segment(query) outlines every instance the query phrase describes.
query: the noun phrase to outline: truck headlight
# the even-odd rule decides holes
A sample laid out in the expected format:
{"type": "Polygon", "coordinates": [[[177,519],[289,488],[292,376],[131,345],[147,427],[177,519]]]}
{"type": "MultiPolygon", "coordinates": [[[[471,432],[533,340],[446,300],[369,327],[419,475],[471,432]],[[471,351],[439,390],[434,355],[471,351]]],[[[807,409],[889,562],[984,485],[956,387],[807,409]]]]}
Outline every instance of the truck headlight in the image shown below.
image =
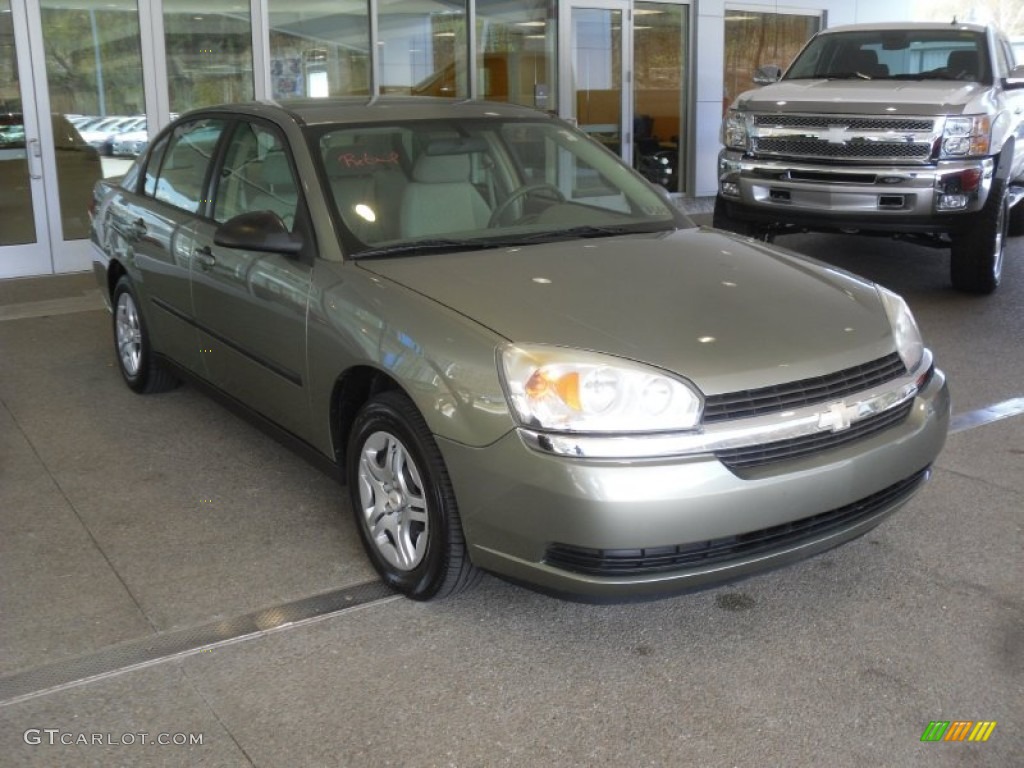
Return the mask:
{"type": "Polygon", "coordinates": [[[730,109],[723,120],[720,140],[723,145],[731,149],[746,151],[749,147],[750,128],[748,115],[735,109],[730,109]]]}
{"type": "Polygon", "coordinates": [[[924,355],[924,343],[916,322],[909,308],[904,299],[895,293],[877,285],[876,289],[889,320],[897,350],[906,367],[908,372],[914,372],[920,363],[924,355]]]}
{"type": "Polygon", "coordinates": [[[984,115],[947,117],[943,129],[940,159],[961,158],[983,156],[987,156],[990,150],[991,124],[989,117],[984,115]]]}
{"type": "Polygon", "coordinates": [[[624,433],[676,431],[693,429],[699,424],[702,410],[702,397],[692,385],[662,370],[621,358],[593,352],[539,344],[505,345],[499,351],[499,368],[507,399],[519,423],[527,427],[561,432],[624,433]]]}

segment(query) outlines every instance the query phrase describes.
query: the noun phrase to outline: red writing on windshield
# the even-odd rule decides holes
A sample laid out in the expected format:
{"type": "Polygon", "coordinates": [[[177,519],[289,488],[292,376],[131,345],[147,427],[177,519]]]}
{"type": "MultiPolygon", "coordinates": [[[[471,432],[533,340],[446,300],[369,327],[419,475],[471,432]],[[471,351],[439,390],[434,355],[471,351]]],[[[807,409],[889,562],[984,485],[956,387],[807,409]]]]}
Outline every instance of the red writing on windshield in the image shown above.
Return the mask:
{"type": "Polygon", "coordinates": [[[338,157],[339,163],[343,164],[346,168],[372,166],[384,164],[397,164],[399,161],[398,153],[393,151],[385,155],[375,155],[365,152],[360,154],[348,152],[341,153],[338,157]]]}

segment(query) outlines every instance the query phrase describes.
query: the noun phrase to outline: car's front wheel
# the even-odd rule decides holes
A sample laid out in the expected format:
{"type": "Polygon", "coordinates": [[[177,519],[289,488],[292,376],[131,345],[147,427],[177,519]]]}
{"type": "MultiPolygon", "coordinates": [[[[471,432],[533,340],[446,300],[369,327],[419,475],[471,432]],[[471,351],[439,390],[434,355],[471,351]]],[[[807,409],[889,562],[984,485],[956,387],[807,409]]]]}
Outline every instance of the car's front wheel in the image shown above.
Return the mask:
{"type": "Polygon", "coordinates": [[[113,331],[116,357],[121,374],[129,388],[140,394],[147,394],[170,390],[179,385],[177,379],[159,364],[153,353],[144,319],[140,311],[132,284],[127,276],[122,276],[117,282],[112,298],[113,308],[113,331]]]}
{"type": "Polygon", "coordinates": [[[426,600],[448,596],[469,587],[478,580],[479,572],[469,560],[454,492],[442,456],[425,422],[413,403],[399,391],[388,391],[380,394],[366,404],[356,417],[349,439],[346,468],[351,502],[357,527],[372,563],[388,585],[413,599],[426,600]]]}
{"type": "Polygon", "coordinates": [[[1005,243],[1008,234],[1009,204],[1005,181],[995,178],[991,187],[988,200],[971,228],[965,232],[954,235],[952,239],[950,270],[952,284],[955,289],[966,292],[984,294],[992,293],[999,286],[1004,261],[1005,243]]]}

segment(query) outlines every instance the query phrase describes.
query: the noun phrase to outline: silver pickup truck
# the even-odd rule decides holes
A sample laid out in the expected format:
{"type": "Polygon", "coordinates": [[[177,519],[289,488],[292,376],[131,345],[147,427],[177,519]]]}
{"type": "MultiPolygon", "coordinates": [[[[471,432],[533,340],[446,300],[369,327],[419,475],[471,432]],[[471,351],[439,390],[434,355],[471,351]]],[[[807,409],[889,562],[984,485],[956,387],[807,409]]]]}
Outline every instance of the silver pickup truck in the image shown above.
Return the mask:
{"type": "Polygon", "coordinates": [[[777,67],[761,67],[754,81],[766,86],[740,95],[724,116],[714,226],[767,240],[785,232],[812,231],[877,234],[911,239],[951,250],[951,281],[958,290],[989,294],[1000,284],[1006,236],[1024,234],[1024,157],[1024,65],[1015,65],[1010,41],[995,29],[974,24],[894,23],[835,27],[813,37],[783,75],[777,67]]]}

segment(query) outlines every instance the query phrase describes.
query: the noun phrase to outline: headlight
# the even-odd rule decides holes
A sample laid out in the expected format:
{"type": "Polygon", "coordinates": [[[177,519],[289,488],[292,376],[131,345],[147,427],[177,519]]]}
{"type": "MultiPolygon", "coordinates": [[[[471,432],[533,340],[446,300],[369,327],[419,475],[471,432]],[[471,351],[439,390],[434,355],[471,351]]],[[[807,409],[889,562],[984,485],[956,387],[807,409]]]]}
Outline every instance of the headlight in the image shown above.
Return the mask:
{"type": "Polygon", "coordinates": [[[728,148],[747,151],[749,143],[749,131],[747,115],[731,108],[722,122],[721,143],[728,148]]]}
{"type": "Polygon", "coordinates": [[[875,287],[885,309],[892,331],[898,352],[909,372],[914,372],[922,359],[924,351],[923,340],[915,320],[908,306],[902,297],[882,287],[875,287]]]}
{"type": "Polygon", "coordinates": [[[942,159],[987,156],[990,150],[991,122],[987,116],[947,117],[944,126],[940,156],[942,159]]]}
{"type": "Polygon", "coordinates": [[[567,348],[542,345],[507,345],[499,350],[499,365],[503,386],[513,412],[523,426],[554,431],[595,433],[673,431],[692,429],[699,424],[702,406],[702,397],[691,385],[661,370],[617,357],[567,348]]]}

